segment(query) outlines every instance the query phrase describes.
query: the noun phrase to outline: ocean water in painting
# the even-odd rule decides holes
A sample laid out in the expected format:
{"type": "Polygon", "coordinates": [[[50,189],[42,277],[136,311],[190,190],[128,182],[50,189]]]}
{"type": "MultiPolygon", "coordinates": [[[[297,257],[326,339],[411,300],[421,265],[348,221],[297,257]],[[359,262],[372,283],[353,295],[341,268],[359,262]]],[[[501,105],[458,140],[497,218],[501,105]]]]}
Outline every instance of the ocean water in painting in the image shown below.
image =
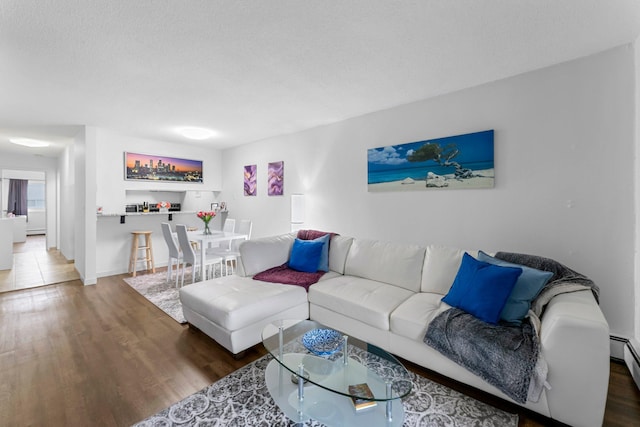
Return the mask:
{"type": "Polygon", "coordinates": [[[433,160],[421,161],[409,161],[407,157],[424,145],[430,143],[435,143],[444,148],[453,144],[458,151],[457,156],[450,160],[458,163],[464,168],[474,171],[494,170],[493,130],[409,143],[398,145],[368,149],[368,184],[374,184],[400,181],[410,178],[414,180],[425,180],[428,172],[438,175],[446,175],[455,174],[455,166],[445,166],[433,160]]]}

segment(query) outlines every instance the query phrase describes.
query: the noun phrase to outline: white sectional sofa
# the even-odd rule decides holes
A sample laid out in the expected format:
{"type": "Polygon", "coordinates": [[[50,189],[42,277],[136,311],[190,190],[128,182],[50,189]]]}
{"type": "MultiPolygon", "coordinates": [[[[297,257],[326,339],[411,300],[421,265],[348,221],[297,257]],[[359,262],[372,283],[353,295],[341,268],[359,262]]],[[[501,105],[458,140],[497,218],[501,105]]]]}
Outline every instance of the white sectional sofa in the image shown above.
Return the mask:
{"type": "MultiPolygon", "coordinates": [[[[234,354],[260,342],[262,327],[276,319],[311,319],[378,346],[400,357],[556,420],[573,426],[597,426],[602,424],[607,394],[609,374],[609,332],[608,325],[591,291],[585,290],[558,295],[551,300],[540,319],[540,352],[548,366],[547,380],[551,388],[544,389],[536,402],[517,403],[495,387],[425,344],[423,339],[429,324],[437,315],[451,308],[440,300],[448,291],[459,268],[464,250],[429,245],[423,246],[367,240],[341,236],[332,236],[329,254],[329,271],[306,292],[303,287],[252,280],[255,274],[287,262],[295,236],[290,234],[247,241],[241,245],[238,274],[186,286],[179,291],[186,320],[214,339],[234,354]]],[[[466,251],[474,257],[478,251],[466,251]]]]}

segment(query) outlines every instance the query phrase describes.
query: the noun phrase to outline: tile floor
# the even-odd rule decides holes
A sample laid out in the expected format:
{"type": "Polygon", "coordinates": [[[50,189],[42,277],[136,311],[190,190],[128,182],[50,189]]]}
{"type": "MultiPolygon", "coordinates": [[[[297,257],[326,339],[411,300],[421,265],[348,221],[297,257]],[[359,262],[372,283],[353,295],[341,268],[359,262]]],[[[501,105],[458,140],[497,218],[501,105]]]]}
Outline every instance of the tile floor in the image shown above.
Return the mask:
{"type": "Polygon", "coordinates": [[[44,234],[35,236],[28,236],[26,243],[15,243],[13,250],[14,263],[12,270],[0,270],[0,292],[37,287],[71,280],[80,279],[73,263],[66,260],[58,250],[46,250],[46,240],[44,234]]]}

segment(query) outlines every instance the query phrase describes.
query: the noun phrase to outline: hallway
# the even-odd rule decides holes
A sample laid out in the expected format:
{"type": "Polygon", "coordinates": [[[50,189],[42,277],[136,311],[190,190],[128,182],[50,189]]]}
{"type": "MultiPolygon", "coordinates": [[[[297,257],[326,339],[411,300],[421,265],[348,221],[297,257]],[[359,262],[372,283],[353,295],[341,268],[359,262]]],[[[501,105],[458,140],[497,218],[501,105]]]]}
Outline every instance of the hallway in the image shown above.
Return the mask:
{"type": "Polygon", "coordinates": [[[73,262],[68,262],[57,249],[46,251],[46,239],[44,235],[28,236],[25,243],[14,243],[13,248],[14,262],[12,270],[0,270],[0,292],[4,292],[37,287],[72,280],[79,279],[79,275],[75,269],[73,262]]]}

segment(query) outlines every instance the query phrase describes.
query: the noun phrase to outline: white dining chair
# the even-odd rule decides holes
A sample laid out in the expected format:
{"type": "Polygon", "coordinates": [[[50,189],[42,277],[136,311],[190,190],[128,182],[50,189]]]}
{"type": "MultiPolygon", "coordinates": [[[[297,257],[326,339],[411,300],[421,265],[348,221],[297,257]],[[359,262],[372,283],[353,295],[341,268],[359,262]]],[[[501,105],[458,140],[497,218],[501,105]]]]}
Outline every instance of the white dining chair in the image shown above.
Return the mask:
{"type": "Polygon", "coordinates": [[[236,220],[232,218],[227,218],[224,223],[222,231],[224,232],[228,232],[232,233],[235,232],[236,220]]]}
{"type": "Polygon", "coordinates": [[[187,233],[187,229],[185,225],[176,225],[176,231],[178,236],[178,240],[182,253],[181,287],[184,285],[184,275],[187,263],[192,266],[192,283],[195,282],[196,272],[200,269],[200,273],[204,279],[209,278],[208,267],[212,266],[212,276],[215,276],[215,265],[219,265],[221,274],[222,274],[223,257],[205,251],[205,266],[200,266],[199,264],[200,254],[195,251],[190,241],[187,233]]]}
{"type": "MultiPolygon", "coordinates": [[[[222,228],[222,232],[227,233],[233,233],[235,230],[236,220],[232,218],[227,218],[224,223],[222,228]]],[[[226,241],[222,243],[209,243],[208,250],[214,249],[216,250],[220,249],[225,250],[230,250],[230,241],[226,241]]]]}
{"type": "Polygon", "coordinates": [[[239,234],[243,234],[247,235],[247,239],[236,239],[230,240],[227,248],[214,248],[210,250],[212,254],[223,257],[225,268],[225,275],[229,275],[229,269],[231,266],[231,274],[234,274],[237,263],[240,256],[239,249],[239,245],[245,240],[250,239],[252,230],[252,220],[239,220],[235,232],[239,234]]]}
{"type": "Polygon", "coordinates": [[[169,257],[167,267],[167,272],[166,281],[168,282],[172,281],[173,270],[174,262],[175,262],[176,277],[175,282],[176,287],[178,287],[178,282],[180,266],[182,262],[182,254],[172,234],[170,226],[168,223],[161,223],[162,230],[164,239],[167,245],[169,252],[169,257]]]}

